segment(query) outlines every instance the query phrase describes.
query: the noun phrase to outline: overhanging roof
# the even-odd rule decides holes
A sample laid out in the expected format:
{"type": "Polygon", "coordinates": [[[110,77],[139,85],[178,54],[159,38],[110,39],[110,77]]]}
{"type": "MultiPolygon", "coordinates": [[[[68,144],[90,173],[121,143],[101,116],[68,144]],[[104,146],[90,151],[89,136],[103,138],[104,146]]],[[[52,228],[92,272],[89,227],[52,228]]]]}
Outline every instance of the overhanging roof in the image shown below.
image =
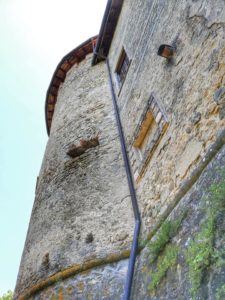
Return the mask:
{"type": "Polygon", "coordinates": [[[97,54],[98,53],[106,57],[107,57],[113,37],[114,33],[121,10],[123,4],[123,0],[108,0],[102,22],[100,30],[99,35],[91,38],[86,41],[62,58],[55,71],[51,80],[46,96],[45,108],[45,112],[46,126],[48,135],[49,135],[51,127],[55,106],[57,100],[58,90],[61,83],[65,81],[66,74],[71,67],[75,64],[80,62],[85,58],[87,54],[94,52],[92,62],[92,66],[102,60],[97,54]]]}
{"type": "Polygon", "coordinates": [[[57,100],[58,90],[61,83],[64,82],[67,73],[71,68],[74,64],[78,63],[83,60],[86,56],[87,54],[92,53],[97,39],[97,36],[96,36],[89,39],[64,56],[58,65],[54,73],[52,78],[46,95],[45,110],[46,126],[48,135],[49,135],[53,116],[56,102],[57,100]]]}
{"type": "Polygon", "coordinates": [[[107,57],[113,37],[114,33],[120,13],[122,8],[123,2],[123,0],[108,0],[105,12],[103,18],[95,49],[95,52],[93,56],[92,65],[96,64],[97,63],[103,59],[96,54],[98,53],[103,56],[107,57]]]}

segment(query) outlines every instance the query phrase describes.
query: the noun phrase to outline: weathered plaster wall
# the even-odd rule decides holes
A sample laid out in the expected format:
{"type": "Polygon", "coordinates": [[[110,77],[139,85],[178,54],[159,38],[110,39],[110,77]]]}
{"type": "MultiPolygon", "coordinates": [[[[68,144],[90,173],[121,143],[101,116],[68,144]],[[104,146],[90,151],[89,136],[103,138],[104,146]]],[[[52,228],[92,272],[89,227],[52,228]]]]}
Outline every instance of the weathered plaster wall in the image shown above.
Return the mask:
{"type": "Polygon", "coordinates": [[[124,167],[120,152],[120,146],[111,103],[111,97],[106,74],[106,67],[103,62],[91,68],[91,61],[92,55],[88,55],[86,59],[73,67],[68,73],[65,81],[60,88],[59,92],[51,131],[37,185],[36,196],[18,278],[16,291],[21,293],[30,287],[40,282],[46,278],[58,272],[75,265],[82,269],[82,263],[90,261],[90,265],[87,269],[109,256],[109,261],[115,261],[114,256],[122,258],[129,247],[133,228],[132,223],[132,212],[129,205],[129,195],[124,167]],[[79,145],[81,139],[87,140],[96,136],[99,135],[99,146],[90,149],[81,156],[74,158],[69,157],[66,153],[72,144],[79,145]]]}
{"type": "MultiPolygon", "coordinates": [[[[119,104],[128,149],[132,148],[133,139],[139,125],[141,116],[152,93],[157,100],[163,107],[168,119],[168,126],[153,154],[144,172],[136,185],[138,199],[142,217],[142,233],[146,236],[173,202],[183,183],[190,175],[200,161],[204,159],[205,154],[210,145],[215,139],[219,131],[225,124],[224,118],[225,100],[224,94],[225,76],[225,16],[224,1],[203,1],[177,0],[171,1],[159,0],[155,1],[125,0],[109,53],[109,59],[112,71],[114,73],[122,46],[131,60],[131,63],[125,81],[120,92],[116,80],[116,76],[113,76],[119,104]],[[174,43],[177,49],[173,61],[169,62],[164,58],[157,56],[158,47],[162,44],[171,44],[174,43]]],[[[129,154],[132,158],[132,150],[129,154]]]]}

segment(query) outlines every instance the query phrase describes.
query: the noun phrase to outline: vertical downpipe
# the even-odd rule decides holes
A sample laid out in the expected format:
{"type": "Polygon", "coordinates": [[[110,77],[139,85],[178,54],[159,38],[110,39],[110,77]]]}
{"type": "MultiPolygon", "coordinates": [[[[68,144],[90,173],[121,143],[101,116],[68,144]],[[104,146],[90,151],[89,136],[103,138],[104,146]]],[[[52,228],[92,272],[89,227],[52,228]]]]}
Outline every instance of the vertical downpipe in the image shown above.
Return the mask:
{"type": "Polygon", "coordinates": [[[135,221],[135,225],[132,244],[130,255],[128,268],[126,280],[123,297],[123,300],[129,300],[131,295],[132,284],[133,278],[138,247],[138,238],[141,224],[141,220],[138,206],[137,199],[132,176],[131,169],[126,148],[125,140],[121,122],[119,111],[117,104],[116,97],[113,85],[111,71],[109,63],[108,58],[101,55],[97,53],[95,54],[102,58],[106,60],[107,70],[108,68],[109,81],[111,92],[113,104],[116,120],[117,128],[118,128],[121,147],[123,157],[125,165],[126,172],[128,183],[132,204],[135,221]]]}

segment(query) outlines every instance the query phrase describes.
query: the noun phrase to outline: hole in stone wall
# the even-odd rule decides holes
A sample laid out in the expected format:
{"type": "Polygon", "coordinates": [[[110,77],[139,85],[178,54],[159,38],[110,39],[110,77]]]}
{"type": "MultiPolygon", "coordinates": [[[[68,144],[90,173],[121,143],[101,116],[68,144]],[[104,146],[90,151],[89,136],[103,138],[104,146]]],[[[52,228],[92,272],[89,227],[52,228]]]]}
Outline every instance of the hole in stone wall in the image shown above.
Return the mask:
{"type": "Polygon", "coordinates": [[[49,253],[47,253],[43,256],[42,261],[42,266],[46,269],[48,269],[50,265],[49,253]]]}
{"type": "Polygon", "coordinates": [[[173,57],[175,50],[175,48],[173,46],[164,44],[162,45],[160,45],[160,46],[157,53],[158,55],[165,58],[170,59],[173,57]]]}
{"type": "Polygon", "coordinates": [[[94,239],[94,237],[92,233],[90,233],[86,236],[85,241],[87,243],[92,243],[94,239]]]}

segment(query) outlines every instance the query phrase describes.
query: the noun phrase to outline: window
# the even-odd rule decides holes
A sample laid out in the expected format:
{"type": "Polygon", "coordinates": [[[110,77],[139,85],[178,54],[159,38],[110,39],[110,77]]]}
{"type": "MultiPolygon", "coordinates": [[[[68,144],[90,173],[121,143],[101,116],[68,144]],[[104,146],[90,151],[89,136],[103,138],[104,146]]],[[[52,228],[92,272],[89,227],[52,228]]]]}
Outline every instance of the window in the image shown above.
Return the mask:
{"type": "Polygon", "coordinates": [[[136,154],[138,155],[138,159],[139,161],[143,161],[146,151],[148,151],[149,145],[152,140],[153,140],[155,135],[157,131],[157,125],[153,115],[151,111],[148,111],[141,125],[138,135],[135,140],[133,144],[134,149],[136,150],[136,154]]]}
{"type": "Polygon", "coordinates": [[[134,137],[132,145],[131,158],[131,163],[133,170],[134,174],[134,178],[138,181],[144,172],[149,162],[165,131],[168,126],[168,120],[165,112],[160,102],[152,95],[151,95],[147,104],[144,109],[137,127],[135,131],[134,137]]]}
{"type": "Polygon", "coordinates": [[[118,61],[116,69],[117,80],[119,87],[120,88],[121,88],[123,84],[126,77],[126,75],[128,71],[130,63],[130,61],[124,49],[125,48],[123,48],[118,61]]]}

